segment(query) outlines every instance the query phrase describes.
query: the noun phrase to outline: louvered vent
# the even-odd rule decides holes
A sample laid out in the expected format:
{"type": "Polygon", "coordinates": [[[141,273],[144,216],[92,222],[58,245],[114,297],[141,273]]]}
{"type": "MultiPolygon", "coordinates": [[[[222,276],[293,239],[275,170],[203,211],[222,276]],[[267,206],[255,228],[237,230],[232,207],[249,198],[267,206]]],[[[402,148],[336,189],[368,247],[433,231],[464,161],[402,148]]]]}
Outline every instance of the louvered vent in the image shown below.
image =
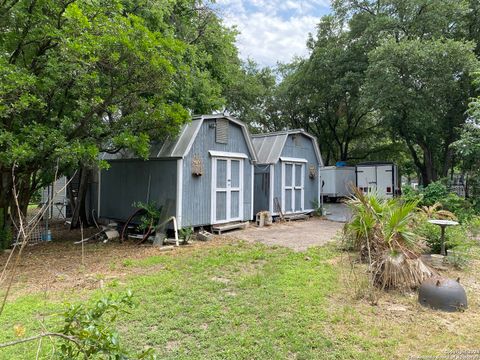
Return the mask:
{"type": "Polygon", "coordinates": [[[217,119],[216,122],[216,142],[218,143],[227,144],[228,142],[228,131],[229,121],[226,119],[217,119]]]}

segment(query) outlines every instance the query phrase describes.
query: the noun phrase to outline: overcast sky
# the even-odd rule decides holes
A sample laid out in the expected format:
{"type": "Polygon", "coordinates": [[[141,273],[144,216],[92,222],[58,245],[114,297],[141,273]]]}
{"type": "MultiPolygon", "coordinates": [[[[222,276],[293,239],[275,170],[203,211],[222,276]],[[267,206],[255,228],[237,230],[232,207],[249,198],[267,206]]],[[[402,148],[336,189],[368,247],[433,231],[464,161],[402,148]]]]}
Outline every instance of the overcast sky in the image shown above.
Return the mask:
{"type": "Polygon", "coordinates": [[[237,44],[243,59],[250,57],[262,66],[274,66],[278,62],[289,62],[295,55],[302,56],[307,54],[306,43],[309,31],[315,35],[315,27],[321,16],[326,14],[330,11],[329,0],[232,0],[217,0],[217,9],[228,26],[236,25],[240,33],[237,44]]]}

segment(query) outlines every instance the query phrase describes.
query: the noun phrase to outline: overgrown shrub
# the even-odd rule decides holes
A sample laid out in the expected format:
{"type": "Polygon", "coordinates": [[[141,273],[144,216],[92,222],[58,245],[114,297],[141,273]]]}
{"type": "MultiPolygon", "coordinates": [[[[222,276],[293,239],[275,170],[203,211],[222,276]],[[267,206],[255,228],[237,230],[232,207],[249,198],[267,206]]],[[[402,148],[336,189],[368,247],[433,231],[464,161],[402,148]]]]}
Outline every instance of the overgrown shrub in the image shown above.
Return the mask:
{"type": "Polygon", "coordinates": [[[402,199],[407,202],[411,202],[415,201],[421,205],[422,203],[423,197],[423,193],[420,191],[413,188],[412,186],[408,185],[404,185],[402,188],[402,199]]]}
{"type": "Polygon", "coordinates": [[[442,203],[441,200],[445,199],[449,192],[446,186],[442,182],[438,181],[437,182],[433,182],[429,184],[426,188],[421,188],[420,190],[423,196],[421,201],[419,205],[426,206],[431,206],[438,202],[442,203]]]}
{"type": "Polygon", "coordinates": [[[480,240],[480,216],[475,216],[469,221],[468,226],[469,224],[469,230],[471,234],[472,238],[480,240]]]}
{"type": "Polygon", "coordinates": [[[451,212],[462,222],[466,221],[475,215],[475,209],[472,203],[467,199],[462,198],[455,194],[449,192],[445,184],[440,181],[430,183],[427,187],[416,190],[409,186],[404,186],[402,194],[402,199],[407,202],[416,201],[420,207],[429,207],[437,205],[435,204],[440,204],[443,209],[451,212]]]}
{"type": "Polygon", "coordinates": [[[453,193],[449,193],[444,198],[439,200],[443,207],[445,209],[455,214],[460,221],[466,221],[472,218],[475,214],[474,208],[470,201],[463,198],[453,193]]]}
{"type": "Polygon", "coordinates": [[[422,250],[421,238],[415,231],[417,224],[417,202],[406,202],[400,199],[386,199],[372,193],[366,194],[356,190],[354,197],[347,202],[352,211],[352,219],[345,227],[345,239],[349,246],[359,251],[362,259],[368,260],[372,283],[384,289],[389,288],[403,289],[416,287],[426,278],[430,277],[433,273],[422,261],[420,257],[422,250]]]}

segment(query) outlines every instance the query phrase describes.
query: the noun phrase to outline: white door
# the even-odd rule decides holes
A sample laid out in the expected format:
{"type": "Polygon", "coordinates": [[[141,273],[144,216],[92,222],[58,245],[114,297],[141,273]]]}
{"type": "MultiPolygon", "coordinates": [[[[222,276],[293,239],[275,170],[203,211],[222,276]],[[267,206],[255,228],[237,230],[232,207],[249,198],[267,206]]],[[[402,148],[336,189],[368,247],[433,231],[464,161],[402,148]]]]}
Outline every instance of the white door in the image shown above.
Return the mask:
{"type": "Polygon", "coordinates": [[[382,165],[377,167],[377,190],[378,194],[384,196],[389,197],[393,197],[394,193],[394,174],[392,165],[382,165]]]}
{"type": "Polygon", "coordinates": [[[284,213],[301,212],[304,210],[304,186],[305,164],[292,162],[282,162],[282,180],[283,184],[282,191],[282,210],[284,213]]]}
{"type": "Polygon", "coordinates": [[[214,182],[212,198],[212,223],[215,224],[242,220],[243,208],[243,159],[219,158],[213,158],[213,172],[214,182]]]}
{"type": "Polygon", "coordinates": [[[374,191],[376,191],[377,185],[377,175],[375,166],[361,166],[357,168],[357,186],[362,192],[367,193],[374,191]]]}

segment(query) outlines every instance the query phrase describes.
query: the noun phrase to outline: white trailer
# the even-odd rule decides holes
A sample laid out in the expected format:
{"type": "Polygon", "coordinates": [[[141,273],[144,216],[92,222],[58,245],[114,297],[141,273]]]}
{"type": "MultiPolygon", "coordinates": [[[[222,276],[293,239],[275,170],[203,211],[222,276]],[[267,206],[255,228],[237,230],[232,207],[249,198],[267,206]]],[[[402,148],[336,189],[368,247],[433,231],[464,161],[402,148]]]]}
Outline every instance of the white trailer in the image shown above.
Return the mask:
{"type": "Polygon", "coordinates": [[[398,169],[396,165],[392,163],[365,163],[356,165],[356,186],[365,193],[372,192],[376,192],[378,195],[388,197],[393,197],[399,193],[398,169]]]}
{"type": "Polygon", "coordinates": [[[351,196],[352,192],[352,189],[355,185],[356,180],[355,177],[355,167],[337,166],[320,167],[320,178],[321,194],[325,200],[330,199],[335,201],[339,198],[351,196]]]}

